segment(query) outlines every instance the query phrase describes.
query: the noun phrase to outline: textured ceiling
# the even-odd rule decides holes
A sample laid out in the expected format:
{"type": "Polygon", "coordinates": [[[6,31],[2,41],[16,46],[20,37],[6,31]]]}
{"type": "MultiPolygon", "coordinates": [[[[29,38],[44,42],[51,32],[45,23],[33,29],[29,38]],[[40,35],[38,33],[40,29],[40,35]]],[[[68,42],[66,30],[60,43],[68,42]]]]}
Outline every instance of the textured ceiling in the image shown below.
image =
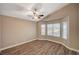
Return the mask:
{"type": "Polygon", "coordinates": [[[36,19],[31,18],[33,17],[32,15],[32,11],[35,7],[38,11],[38,14],[43,14],[44,16],[42,19],[48,15],[58,10],[67,5],[69,4],[63,3],[0,3],[0,15],[4,15],[9,16],[20,18],[27,20],[36,21],[36,19]]]}

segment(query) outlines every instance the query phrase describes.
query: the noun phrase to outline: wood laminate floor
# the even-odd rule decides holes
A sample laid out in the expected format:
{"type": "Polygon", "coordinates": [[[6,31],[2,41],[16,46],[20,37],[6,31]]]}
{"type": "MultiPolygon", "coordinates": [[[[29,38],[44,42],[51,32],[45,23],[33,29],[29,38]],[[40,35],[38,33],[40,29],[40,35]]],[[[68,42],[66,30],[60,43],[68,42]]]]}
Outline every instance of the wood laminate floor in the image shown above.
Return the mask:
{"type": "Polygon", "coordinates": [[[62,45],[57,43],[45,40],[36,40],[28,43],[24,43],[26,44],[21,45],[11,48],[4,50],[0,53],[0,54],[5,55],[74,55],[79,54],[79,53],[78,53],[74,51],[72,51],[68,49],[62,45]]]}

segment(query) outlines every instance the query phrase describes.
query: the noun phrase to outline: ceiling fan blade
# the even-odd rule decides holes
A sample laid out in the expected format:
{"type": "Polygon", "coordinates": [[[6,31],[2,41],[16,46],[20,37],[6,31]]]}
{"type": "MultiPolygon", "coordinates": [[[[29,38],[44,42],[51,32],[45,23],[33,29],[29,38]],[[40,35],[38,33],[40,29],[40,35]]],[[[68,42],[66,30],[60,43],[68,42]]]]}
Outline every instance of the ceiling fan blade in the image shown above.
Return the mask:
{"type": "Polygon", "coordinates": [[[15,4],[17,5],[19,10],[22,11],[33,11],[31,9],[31,5],[29,4],[25,4],[21,3],[19,4],[15,4]],[[30,7],[30,8],[29,9],[29,7],[30,7]]]}
{"type": "Polygon", "coordinates": [[[38,16],[42,17],[45,15],[42,14],[38,16]]]}
{"type": "Polygon", "coordinates": [[[32,9],[34,12],[36,8],[37,12],[39,10],[42,8],[42,4],[41,3],[37,3],[33,5],[32,9]]]}
{"type": "Polygon", "coordinates": [[[26,16],[32,19],[36,19],[32,16],[34,15],[28,15],[26,16]]]}

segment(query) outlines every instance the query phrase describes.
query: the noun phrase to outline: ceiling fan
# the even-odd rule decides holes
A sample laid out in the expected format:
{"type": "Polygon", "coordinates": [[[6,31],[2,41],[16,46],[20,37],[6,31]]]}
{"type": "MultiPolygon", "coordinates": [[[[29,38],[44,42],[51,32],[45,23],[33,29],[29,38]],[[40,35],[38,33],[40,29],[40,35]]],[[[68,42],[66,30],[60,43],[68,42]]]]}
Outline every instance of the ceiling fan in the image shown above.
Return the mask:
{"type": "Polygon", "coordinates": [[[42,4],[40,3],[35,3],[37,4],[32,4],[30,8],[30,6],[27,8],[24,7],[24,9],[23,6],[20,6],[22,10],[23,9],[26,11],[26,16],[31,18],[32,19],[42,19],[44,16],[43,12],[40,11],[41,8],[42,10],[42,4]]]}
{"type": "Polygon", "coordinates": [[[32,11],[34,19],[41,19],[44,15],[39,13],[35,7],[33,11],[32,11]]]}

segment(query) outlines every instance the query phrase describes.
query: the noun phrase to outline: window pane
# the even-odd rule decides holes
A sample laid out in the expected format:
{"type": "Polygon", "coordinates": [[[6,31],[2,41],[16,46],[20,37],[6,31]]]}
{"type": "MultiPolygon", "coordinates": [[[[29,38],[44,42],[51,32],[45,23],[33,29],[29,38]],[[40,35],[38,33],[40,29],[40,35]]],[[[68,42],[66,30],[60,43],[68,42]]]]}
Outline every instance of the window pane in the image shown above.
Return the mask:
{"type": "Polygon", "coordinates": [[[64,39],[67,39],[68,28],[67,27],[67,22],[63,22],[63,30],[62,34],[64,39]]]}
{"type": "Polygon", "coordinates": [[[53,35],[59,37],[60,37],[60,23],[56,23],[55,25],[54,23],[54,29],[53,27],[54,30],[53,35]]]}
{"type": "Polygon", "coordinates": [[[47,35],[51,35],[52,37],[53,33],[53,24],[47,24],[47,35]]]}
{"type": "Polygon", "coordinates": [[[41,27],[41,35],[45,35],[45,24],[42,24],[41,27]]]}

